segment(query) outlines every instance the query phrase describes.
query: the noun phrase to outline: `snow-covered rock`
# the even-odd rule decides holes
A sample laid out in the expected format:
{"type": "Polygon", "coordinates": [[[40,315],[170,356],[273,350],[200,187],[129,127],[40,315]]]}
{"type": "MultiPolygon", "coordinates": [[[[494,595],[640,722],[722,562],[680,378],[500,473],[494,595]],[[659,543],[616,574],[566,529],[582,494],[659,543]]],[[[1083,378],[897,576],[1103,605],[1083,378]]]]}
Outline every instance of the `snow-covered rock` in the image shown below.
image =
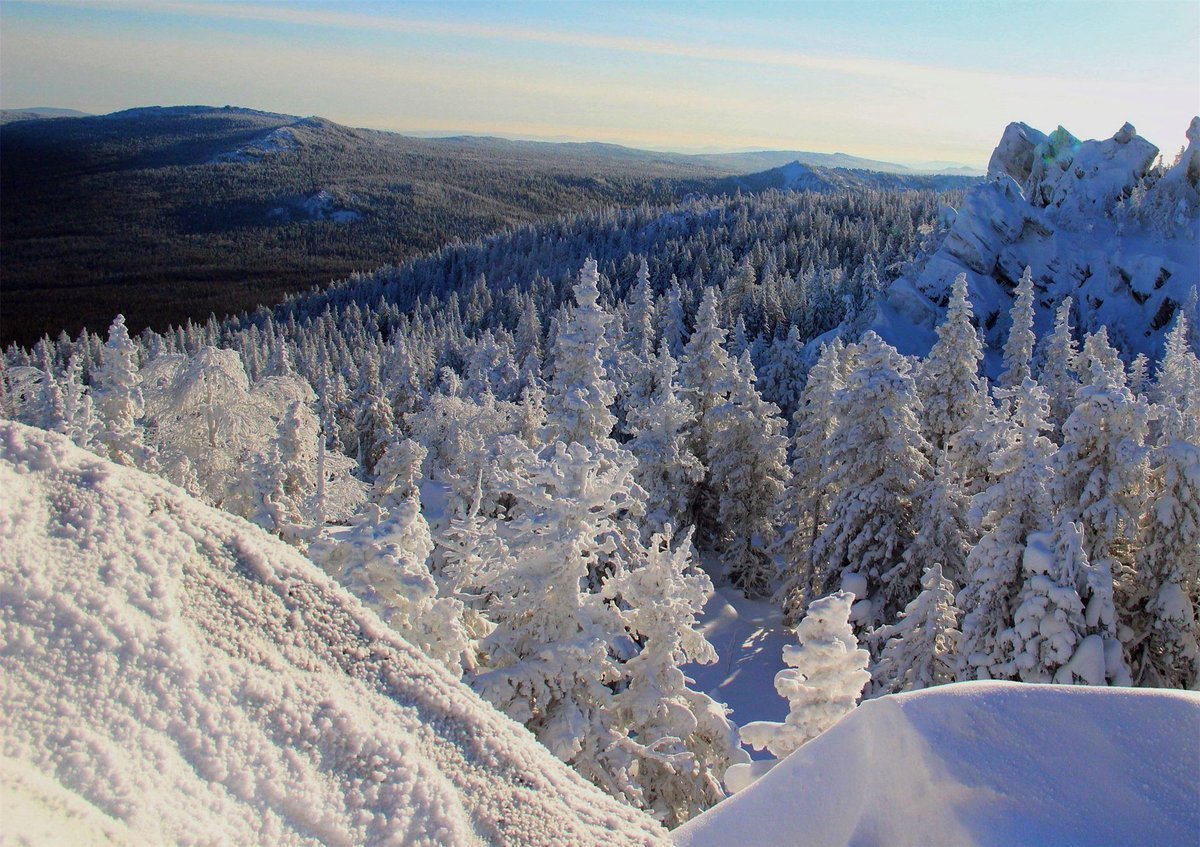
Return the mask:
{"type": "Polygon", "coordinates": [[[1179,162],[1164,174],[1152,167],[1159,151],[1126,122],[1110,139],[1081,141],[1061,127],[1048,135],[1019,122],[1008,125],[989,163],[988,181],[971,189],[938,248],[898,279],[880,299],[871,328],[900,349],[922,355],[957,274],[966,272],[970,298],[991,352],[988,367],[995,371],[998,350],[1007,334],[1012,292],[1026,266],[1034,272],[1038,335],[1049,329],[1055,308],[1067,295],[1074,297],[1081,329],[1087,333],[1108,325],[1110,338],[1131,358],[1139,353],[1157,358],[1172,318],[1200,277],[1200,119],[1194,119],[1188,131],[1189,146],[1179,162]]]}
{"type": "Polygon", "coordinates": [[[874,844],[920,847],[988,845],[1193,845],[1200,828],[1200,732],[1200,693],[972,681],[867,701],[822,735],[802,747],[747,788],[672,833],[678,847],[829,847],[874,844]]]}
{"type": "Polygon", "coordinates": [[[0,428],[0,553],[0,775],[6,834],[27,836],[32,843],[85,843],[69,833],[88,831],[97,843],[366,844],[658,844],[665,834],[651,819],[601,793],[554,758],[521,727],[501,715],[400,638],[295,550],[240,519],[201,504],[166,482],[87,454],[56,434],[5,422],[0,428]]]}

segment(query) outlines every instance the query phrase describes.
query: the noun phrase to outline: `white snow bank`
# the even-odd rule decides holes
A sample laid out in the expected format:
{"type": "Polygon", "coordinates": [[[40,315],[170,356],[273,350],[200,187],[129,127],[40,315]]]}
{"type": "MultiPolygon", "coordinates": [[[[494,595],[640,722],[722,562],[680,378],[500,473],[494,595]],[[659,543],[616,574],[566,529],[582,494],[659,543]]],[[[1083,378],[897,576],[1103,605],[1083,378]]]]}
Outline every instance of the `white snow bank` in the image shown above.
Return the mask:
{"type": "Polygon", "coordinates": [[[93,457],[57,435],[5,422],[0,427],[0,726],[5,832],[38,843],[83,843],[56,835],[83,827],[101,843],[372,844],[655,844],[664,836],[657,823],[601,793],[558,762],[530,736],[396,636],[297,552],[244,521],[202,505],[168,483],[93,457]]]}
{"type": "Polygon", "coordinates": [[[1195,845],[1200,821],[1200,694],[1150,689],[1108,689],[972,681],[868,701],[828,731],[799,749],[756,783],[672,833],[679,847],[871,845],[1051,845],[1055,847],[1117,845],[1195,845]]]}

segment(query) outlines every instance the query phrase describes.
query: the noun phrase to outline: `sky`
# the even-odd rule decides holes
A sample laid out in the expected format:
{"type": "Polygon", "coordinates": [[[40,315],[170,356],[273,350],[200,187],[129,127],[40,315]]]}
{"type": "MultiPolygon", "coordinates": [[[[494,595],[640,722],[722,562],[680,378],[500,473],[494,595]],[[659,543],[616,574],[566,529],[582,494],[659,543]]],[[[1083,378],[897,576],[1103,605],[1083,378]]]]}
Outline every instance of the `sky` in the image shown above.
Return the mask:
{"type": "Polygon", "coordinates": [[[907,163],[944,161],[983,166],[1008,121],[1021,120],[1047,132],[1061,124],[1081,138],[1108,137],[1126,120],[1172,157],[1192,116],[1200,112],[1200,0],[993,2],[989,0],[858,2],[732,2],[574,2],[570,0],[399,2],[211,2],[207,0],[1,0],[0,5],[0,107],[53,106],[100,113],[147,105],[235,105],[302,116],[319,115],[347,125],[425,134],[486,134],[550,140],[591,140],[678,151],[776,149],[840,152],[907,163]]]}

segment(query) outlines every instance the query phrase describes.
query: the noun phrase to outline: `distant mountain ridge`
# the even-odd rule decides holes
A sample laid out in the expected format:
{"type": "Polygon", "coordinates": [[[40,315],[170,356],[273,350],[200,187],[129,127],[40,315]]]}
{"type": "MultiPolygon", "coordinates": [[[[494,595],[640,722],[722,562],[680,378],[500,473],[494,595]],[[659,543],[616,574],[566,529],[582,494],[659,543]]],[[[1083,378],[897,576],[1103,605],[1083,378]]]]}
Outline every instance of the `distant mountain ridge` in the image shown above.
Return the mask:
{"type": "Polygon", "coordinates": [[[0,109],[0,124],[5,124],[20,121],[70,117],[87,117],[89,113],[71,109],[48,107],[30,107],[22,109],[0,109]]]}

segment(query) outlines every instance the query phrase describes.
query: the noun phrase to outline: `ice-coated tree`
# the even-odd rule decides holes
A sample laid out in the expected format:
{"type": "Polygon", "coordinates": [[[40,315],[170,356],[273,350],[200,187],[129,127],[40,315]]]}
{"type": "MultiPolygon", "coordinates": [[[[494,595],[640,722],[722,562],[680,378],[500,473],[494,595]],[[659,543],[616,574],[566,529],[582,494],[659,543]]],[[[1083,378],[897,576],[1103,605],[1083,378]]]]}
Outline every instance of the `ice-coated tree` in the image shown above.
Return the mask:
{"type": "Polygon", "coordinates": [[[690,522],[698,485],[705,479],[706,468],[692,450],[691,431],[696,422],[692,406],[682,397],[676,382],[677,365],[664,339],[655,360],[654,391],[643,405],[630,407],[628,414],[628,423],[633,436],[627,445],[637,459],[637,481],[646,493],[646,515],[648,525],[662,527],[669,523],[674,526],[683,526],[690,522]]]}
{"type": "Polygon", "coordinates": [[[774,537],[777,519],[776,506],[782,496],[787,479],[787,440],[784,434],[785,425],[777,407],[763,400],[755,389],[753,367],[747,350],[734,365],[735,375],[727,402],[710,411],[709,470],[710,484],[718,499],[719,538],[721,543],[721,561],[732,584],[740,588],[749,596],[767,596],[774,590],[777,571],[767,549],[774,537]]]}
{"type": "Polygon", "coordinates": [[[788,667],[775,675],[775,689],[789,702],[789,713],[784,722],[759,721],[745,724],[739,732],[742,741],[757,750],[765,749],[778,759],[785,757],[832,726],[854,708],[871,677],[867,669],[870,654],[859,646],[848,619],[855,595],[841,591],[812,602],[796,629],[799,644],[784,646],[783,658],[788,667]]]}
{"type": "Polygon", "coordinates": [[[513,437],[502,448],[511,456],[510,466],[499,473],[502,491],[511,499],[510,520],[490,522],[514,556],[492,562],[480,579],[492,596],[485,613],[496,627],[481,643],[481,672],[471,683],[497,709],[526,725],[551,752],[612,795],[639,803],[642,792],[630,770],[632,758],[613,706],[614,686],[623,675],[618,660],[631,658],[635,648],[613,606],[589,588],[596,573],[619,576],[627,563],[616,560],[629,533],[621,517],[635,502],[634,461],[620,462],[597,458],[585,444],[553,442],[540,455],[513,437]]]}
{"type": "Polygon", "coordinates": [[[642,645],[639,653],[624,664],[624,687],[612,698],[619,722],[629,734],[637,760],[637,779],[642,789],[641,804],[671,829],[724,799],[721,779],[729,766],[749,760],[738,744],[737,729],[727,717],[728,708],[689,687],[690,681],[681,669],[686,664],[710,665],[718,660],[717,653],[698,628],[697,618],[714,589],[709,577],[694,564],[690,530],[673,546],[671,525],[651,538],[644,563],[621,573],[605,585],[605,594],[621,600],[622,615],[630,635],[642,645]]]}
{"type": "Polygon", "coordinates": [[[369,350],[364,363],[364,372],[354,397],[355,413],[355,427],[357,434],[357,458],[363,474],[369,479],[373,476],[375,466],[395,436],[395,420],[391,405],[386,398],[380,381],[378,357],[369,350]]]}
{"type": "Polygon", "coordinates": [[[1152,393],[1158,407],[1163,444],[1175,439],[1200,445],[1200,359],[1193,351],[1189,336],[1190,325],[1185,315],[1179,314],[1165,341],[1163,358],[1158,370],[1155,389],[1152,393]]]}
{"type": "Polygon", "coordinates": [[[1018,388],[1023,384],[1025,379],[1032,377],[1032,362],[1035,340],[1033,329],[1033,319],[1034,313],[1033,294],[1034,286],[1031,268],[1027,266],[1015,290],[1015,297],[1010,313],[1010,329],[1003,351],[1000,385],[1005,388],[1018,388]]]}
{"type": "Polygon", "coordinates": [[[103,365],[92,375],[92,386],[96,409],[101,426],[96,438],[106,455],[116,463],[153,471],[154,451],[144,442],[144,433],[139,423],[145,412],[141,377],[137,363],[138,347],[129,337],[123,316],[118,315],[110,327],[108,340],[104,349],[103,365]]]}
{"type": "Polygon", "coordinates": [[[595,260],[589,258],[584,264],[574,289],[575,305],[556,335],[553,348],[554,372],[546,402],[551,437],[563,442],[590,445],[611,438],[616,420],[611,411],[617,390],[608,376],[604,364],[606,330],[612,318],[599,303],[599,273],[595,260]]]}
{"type": "Polygon", "coordinates": [[[1157,492],[1143,520],[1139,572],[1146,601],[1147,631],[1136,654],[1141,684],[1175,688],[1196,689],[1200,684],[1200,625],[1197,621],[1197,608],[1200,604],[1200,446],[1175,438],[1158,451],[1154,474],[1157,492]]]}
{"type": "Polygon", "coordinates": [[[1021,562],[1030,534],[1044,530],[1050,523],[1053,508],[1049,489],[1052,473],[1053,444],[1044,434],[1047,430],[1048,401],[1044,392],[1030,377],[1017,389],[1006,389],[1005,404],[1010,411],[1005,435],[991,461],[991,476],[997,481],[972,498],[971,520],[984,533],[965,561],[967,581],[956,601],[965,612],[957,671],[958,679],[1012,678],[1005,672],[1011,655],[1002,642],[1001,633],[1010,626],[1018,592],[1023,584],[1021,562]]]}
{"type": "Polygon", "coordinates": [[[411,444],[407,447],[390,445],[380,463],[390,479],[355,518],[350,529],[334,537],[325,536],[310,544],[309,556],[407,640],[459,676],[471,646],[463,620],[463,604],[455,598],[440,596],[427,564],[433,545],[429,527],[421,511],[419,491],[414,476],[404,485],[404,477],[413,470],[411,459],[420,448],[411,444]]]}
{"type": "Polygon", "coordinates": [[[96,414],[91,394],[82,379],[82,358],[77,354],[71,354],[61,385],[62,415],[61,431],[82,449],[93,450],[100,423],[96,414]]]}
{"type": "Polygon", "coordinates": [[[659,305],[659,336],[666,341],[673,357],[678,358],[683,355],[688,336],[688,332],[680,285],[676,279],[672,278],[671,284],[659,305]]]}
{"type": "Polygon", "coordinates": [[[1048,421],[1051,425],[1055,443],[1061,443],[1063,425],[1074,408],[1074,398],[1079,385],[1077,366],[1079,353],[1071,318],[1072,298],[1068,296],[1058,305],[1053,331],[1046,339],[1041,349],[1042,366],[1038,378],[1039,383],[1046,392],[1050,403],[1048,421]]]}
{"type": "MultiPolygon", "coordinates": [[[[939,565],[947,578],[959,586],[965,581],[965,562],[976,538],[969,521],[970,500],[964,490],[947,454],[944,450],[936,462],[933,478],[924,483],[917,493],[916,524],[918,532],[904,552],[903,560],[894,578],[900,579],[911,578],[911,574],[922,573],[935,563],[939,565]]],[[[885,582],[893,577],[885,574],[885,582]]]]}
{"type": "Polygon", "coordinates": [[[956,660],[961,634],[957,628],[961,613],[955,604],[955,584],[944,576],[942,566],[936,562],[926,568],[921,579],[921,592],[907,605],[896,623],[879,628],[871,636],[884,646],[872,671],[871,697],[903,691],[922,689],[954,681],[956,660]]]}
{"type": "Polygon", "coordinates": [[[1012,625],[1000,634],[1010,664],[1000,671],[1007,677],[1034,683],[1073,682],[1071,671],[1064,669],[1085,637],[1084,609],[1077,587],[1087,564],[1082,545],[1082,531],[1078,525],[1061,519],[1055,530],[1031,533],[1022,556],[1023,583],[1015,599],[1012,625]]]}
{"type": "Polygon", "coordinates": [[[1135,396],[1126,386],[1124,370],[1119,360],[1113,361],[1106,351],[1111,349],[1101,333],[1087,336],[1081,357],[1088,374],[1077,392],[1075,407],[1063,426],[1063,445],[1055,459],[1057,472],[1055,493],[1058,504],[1068,520],[1081,522],[1088,556],[1094,566],[1101,559],[1108,561],[1115,576],[1121,565],[1131,565],[1130,539],[1135,538],[1142,511],[1148,470],[1146,442],[1149,433],[1150,409],[1144,399],[1135,396]]]}
{"type": "Polygon", "coordinates": [[[621,404],[625,410],[646,405],[655,383],[655,369],[654,365],[656,332],[654,324],[655,312],[654,298],[649,281],[649,273],[646,261],[643,257],[639,265],[637,283],[628,300],[629,305],[623,338],[618,353],[621,404]]]}
{"type": "Polygon", "coordinates": [[[278,513],[276,519],[277,528],[282,530],[286,524],[297,528],[311,526],[313,521],[312,500],[316,491],[317,449],[319,425],[316,415],[298,399],[289,404],[287,411],[279,426],[275,444],[278,467],[278,491],[273,500],[278,513]]]}
{"type": "Polygon", "coordinates": [[[828,443],[827,468],[821,484],[833,488],[826,526],[813,546],[814,573],[809,597],[821,596],[838,587],[845,573],[854,572],[866,579],[871,608],[870,623],[877,624],[893,619],[915,595],[919,575],[896,570],[916,534],[916,495],[932,476],[928,446],[919,427],[920,401],[911,375],[911,362],[871,331],[861,341],[856,367],[834,399],[834,413],[837,423],[828,443]]]}
{"type": "Polygon", "coordinates": [[[816,564],[812,557],[812,549],[824,526],[826,504],[830,490],[822,484],[829,441],[837,422],[834,412],[835,397],[844,386],[841,370],[840,359],[844,346],[839,337],[828,345],[823,345],[818,359],[810,371],[796,414],[791,449],[793,459],[790,476],[779,510],[784,517],[785,530],[780,547],[784,564],[779,597],[786,625],[794,625],[807,602],[816,564]]]}
{"type": "Polygon", "coordinates": [[[786,336],[775,340],[767,349],[759,386],[764,399],[778,406],[784,419],[795,426],[795,413],[800,404],[808,368],[804,360],[804,345],[801,340],[798,327],[793,325],[786,336]]]}
{"type": "Polygon", "coordinates": [[[982,346],[977,331],[972,322],[972,308],[967,296],[966,273],[958,275],[954,282],[945,320],[937,328],[937,341],[916,371],[916,383],[922,402],[922,431],[935,454],[954,445],[955,436],[965,430],[980,413],[980,405],[986,401],[985,384],[979,370],[983,357],[982,346]]]}
{"type": "Polygon", "coordinates": [[[697,424],[693,431],[692,448],[711,471],[700,488],[695,507],[696,542],[703,547],[713,545],[720,537],[720,495],[712,481],[713,442],[717,426],[713,413],[726,403],[738,380],[736,365],[725,348],[726,332],[719,320],[719,302],[716,288],[707,288],[701,301],[694,330],[687,343],[679,375],[686,397],[695,409],[697,424]]]}

